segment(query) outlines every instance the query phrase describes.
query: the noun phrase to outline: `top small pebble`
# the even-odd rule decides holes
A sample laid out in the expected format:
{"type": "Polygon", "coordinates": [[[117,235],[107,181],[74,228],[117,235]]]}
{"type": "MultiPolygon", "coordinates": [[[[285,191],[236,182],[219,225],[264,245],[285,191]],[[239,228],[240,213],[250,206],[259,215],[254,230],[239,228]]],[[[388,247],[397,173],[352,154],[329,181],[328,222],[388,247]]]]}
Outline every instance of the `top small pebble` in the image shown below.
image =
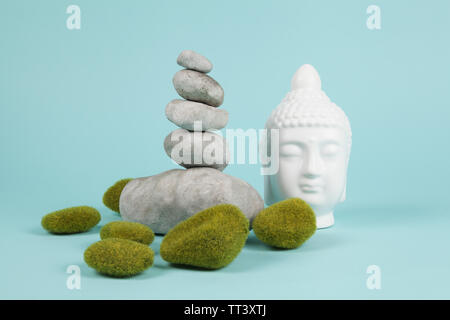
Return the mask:
{"type": "Polygon", "coordinates": [[[191,50],[185,50],[180,53],[177,59],[177,64],[188,69],[193,70],[204,73],[207,73],[211,71],[213,67],[212,63],[205,57],[191,50]]]}

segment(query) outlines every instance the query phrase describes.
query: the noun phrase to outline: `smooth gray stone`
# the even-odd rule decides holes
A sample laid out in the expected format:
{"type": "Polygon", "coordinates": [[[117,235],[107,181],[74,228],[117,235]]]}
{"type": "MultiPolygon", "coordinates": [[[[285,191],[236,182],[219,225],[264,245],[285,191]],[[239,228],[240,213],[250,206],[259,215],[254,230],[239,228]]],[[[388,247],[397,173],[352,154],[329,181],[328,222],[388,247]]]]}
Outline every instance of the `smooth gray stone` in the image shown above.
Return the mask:
{"type": "Polygon", "coordinates": [[[176,125],[187,130],[193,131],[194,129],[197,131],[204,131],[212,129],[218,130],[224,128],[228,122],[228,111],[209,106],[205,104],[186,100],[174,99],[166,106],[165,113],[167,118],[176,125]]]}
{"type": "Polygon", "coordinates": [[[205,57],[194,51],[190,50],[185,50],[180,53],[177,59],[177,64],[188,69],[198,71],[203,73],[207,73],[211,71],[213,67],[212,63],[205,57]]]}
{"type": "Polygon", "coordinates": [[[155,233],[164,234],[180,222],[203,210],[219,204],[233,204],[240,208],[251,223],[253,219],[264,207],[263,200],[255,189],[243,180],[233,177],[211,168],[195,168],[191,169],[174,169],[153,176],[135,179],[127,183],[121,194],[119,202],[120,214],[124,220],[138,222],[149,226],[155,233]]]}
{"type": "Polygon", "coordinates": [[[186,168],[205,167],[214,168],[221,171],[228,165],[229,159],[229,150],[226,140],[221,136],[212,132],[204,131],[192,132],[185,129],[177,129],[170,133],[164,140],[164,148],[167,155],[178,164],[186,168]]]}
{"type": "Polygon", "coordinates": [[[224,96],[224,92],[222,88],[214,79],[207,75],[197,71],[183,69],[177,72],[173,78],[173,84],[178,94],[182,97],[188,100],[204,103],[211,106],[216,107],[220,106],[223,102],[224,96]]]}

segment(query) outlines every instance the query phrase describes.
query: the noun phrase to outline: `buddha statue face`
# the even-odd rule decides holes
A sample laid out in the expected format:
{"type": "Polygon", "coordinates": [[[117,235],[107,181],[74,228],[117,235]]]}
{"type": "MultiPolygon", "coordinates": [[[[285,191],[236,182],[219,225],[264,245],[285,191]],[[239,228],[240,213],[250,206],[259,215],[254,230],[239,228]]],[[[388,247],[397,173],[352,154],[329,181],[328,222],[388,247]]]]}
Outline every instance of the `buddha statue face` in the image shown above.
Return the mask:
{"type": "MultiPolygon", "coordinates": [[[[297,197],[307,202],[313,209],[316,215],[318,228],[325,228],[334,224],[333,210],[336,205],[344,200],[346,195],[346,180],[351,141],[351,133],[348,120],[340,108],[331,103],[315,82],[316,88],[306,87],[307,91],[300,89],[293,90],[273,113],[266,126],[269,129],[278,129],[279,142],[279,153],[278,157],[279,167],[278,172],[272,175],[265,176],[265,202],[269,205],[288,198],[297,197]]],[[[296,79],[298,83],[308,86],[308,79],[319,80],[317,73],[311,66],[307,65],[299,69],[302,79],[296,79]]]]}

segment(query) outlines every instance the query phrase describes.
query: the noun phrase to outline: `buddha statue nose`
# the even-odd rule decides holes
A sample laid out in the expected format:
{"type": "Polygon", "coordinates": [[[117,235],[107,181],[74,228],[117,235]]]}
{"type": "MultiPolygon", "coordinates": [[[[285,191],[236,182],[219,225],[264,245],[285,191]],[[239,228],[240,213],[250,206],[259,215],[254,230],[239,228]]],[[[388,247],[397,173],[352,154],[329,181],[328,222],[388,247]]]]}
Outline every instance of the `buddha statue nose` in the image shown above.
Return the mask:
{"type": "Polygon", "coordinates": [[[324,169],[324,165],[322,160],[320,156],[317,151],[313,150],[311,150],[306,157],[304,162],[303,175],[308,178],[313,179],[318,177],[322,175],[324,169]]]}

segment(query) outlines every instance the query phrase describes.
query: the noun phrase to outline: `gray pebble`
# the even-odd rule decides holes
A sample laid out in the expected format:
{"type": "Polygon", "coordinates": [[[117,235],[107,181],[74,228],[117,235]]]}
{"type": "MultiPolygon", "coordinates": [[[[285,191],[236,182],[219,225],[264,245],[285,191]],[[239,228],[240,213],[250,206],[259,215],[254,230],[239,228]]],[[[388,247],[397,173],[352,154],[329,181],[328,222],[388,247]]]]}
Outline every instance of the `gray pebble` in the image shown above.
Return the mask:
{"type": "Polygon", "coordinates": [[[178,164],[186,168],[203,167],[210,167],[221,171],[228,165],[229,159],[229,150],[226,140],[221,136],[212,132],[193,132],[183,129],[177,129],[169,134],[164,141],[164,148],[167,155],[178,164]]]}
{"type": "Polygon", "coordinates": [[[180,222],[200,211],[219,204],[233,204],[240,208],[251,223],[253,219],[264,207],[263,200],[255,189],[243,180],[233,177],[211,168],[194,168],[192,169],[174,169],[153,176],[135,179],[127,183],[120,196],[119,204],[121,216],[125,221],[133,221],[148,225],[156,234],[165,234],[180,222]]]}
{"type": "Polygon", "coordinates": [[[207,73],[211,71],[213,67],[212,63],[205,57],[194,51],[190,50],[185,50],[180,53],[177,59],[177,64],[188,69],[198,71],[203,73],[207,73]]]}
{"type": "Polygon", "coordinates": [[[165,113],[167,118],[176,125],[187,130],[193,131],[194,129],[197,131],[204,131],[212,129],[218,130],[224,128],[228,122],[228,111],[209,106],[205,104],[186,100],[174,99],[166,106],[165,113]],[[194,127],[194,125],[198,125],[198,127],[194,127]]]}
{"type": "Polygon", "coordinates": [[[173,76],[173,84],[178,94],[182,97],[188,100],[204,103],[211,106],[216,107],[220,106],[223,102],[224,96],[224,92],[222,88],[214,79],[203,73],[191,70],[180,70],[173,76]]]}

